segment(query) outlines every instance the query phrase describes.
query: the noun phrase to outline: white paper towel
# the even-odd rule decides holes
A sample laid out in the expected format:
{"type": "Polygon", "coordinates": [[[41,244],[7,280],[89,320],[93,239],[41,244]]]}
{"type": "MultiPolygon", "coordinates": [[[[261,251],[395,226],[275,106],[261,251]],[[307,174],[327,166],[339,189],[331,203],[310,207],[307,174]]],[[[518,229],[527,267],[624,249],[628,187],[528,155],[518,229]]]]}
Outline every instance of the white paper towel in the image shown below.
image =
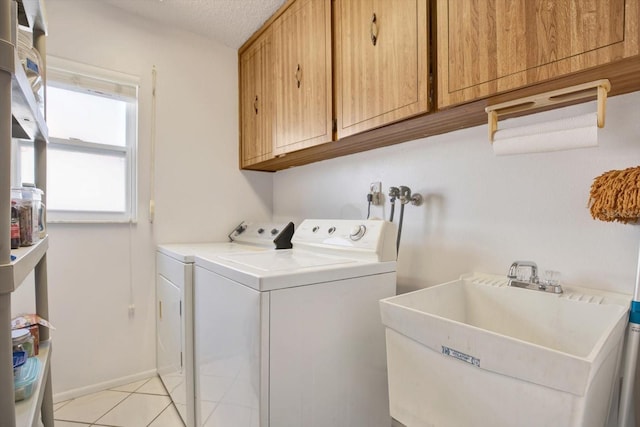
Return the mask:
{"type": "Polygon", "coordinates": [[[505,155],[546,152],[566,150],[579,148],[596,147],[598,143],[597,113],[587,114],[553,121],[507,129],[499,130],[494,133],[493,150],[496,155],[505,155]]]}

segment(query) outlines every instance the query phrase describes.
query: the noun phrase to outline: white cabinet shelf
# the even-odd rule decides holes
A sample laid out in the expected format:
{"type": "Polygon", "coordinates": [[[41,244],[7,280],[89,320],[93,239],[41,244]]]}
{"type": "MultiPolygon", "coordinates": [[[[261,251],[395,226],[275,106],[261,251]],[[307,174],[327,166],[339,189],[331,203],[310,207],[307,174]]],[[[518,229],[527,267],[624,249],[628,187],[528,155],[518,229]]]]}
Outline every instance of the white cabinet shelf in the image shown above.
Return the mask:
{"type": "Polygon", "coordinates": [[[51,349],[51,340],[40,342],[39,353],[37,357],[41,363],[41,369],[34,389],[31,396],[27,399],[15,403],[16,423],[17,426],[38,426],[38,417],[44,396],[46,387],[46,382],[49,377],[51,349]]]}
{"type": "Polygon", "coordinates": [[[21,0],[18,4],[18,17],[21,25],[31,28],[36,28],[45,33],[47,32],[47,27],[46,16],[45,0],[21,0]]]}
{"type": "MultiPolygon", "coordinates": [[[[16,41],[0,39],[0,69],[10,73],[12,77],[11,94],[12,136],[15,138],[48,141],[48,133],[44,116],[33,93],[25,71],[22,65],[15,47],[16,41]]],[[[32,21],[38,22],[43,19],[34,9],[34,3],[28,8],[32,21]]],[[[15,35],[11,37],[17,37],[17,29],[12,28],[10,32],[15,35]]],[[[17,24],[13,20],[12,25],[17,24]]]]}
{"type": "Polygon", "coordinates": [[[45,254],[48,248],[48,236],[31,246],[25,247],[10,251],[12,255],[16,256],[16,259],[5,265],[0,265],[0,293],[7,293],[15,291],[22,283],[30,272],[34,270],[37,265],[45,254]]]}
{"type": "Polygon", "coordinates": [[[48,133],[46,123],[37,103],[24,70],[21,64],[16,52],[14,52],[14,72],[12,82],[12,133],[14,138],[48,141],[48,133]]]}

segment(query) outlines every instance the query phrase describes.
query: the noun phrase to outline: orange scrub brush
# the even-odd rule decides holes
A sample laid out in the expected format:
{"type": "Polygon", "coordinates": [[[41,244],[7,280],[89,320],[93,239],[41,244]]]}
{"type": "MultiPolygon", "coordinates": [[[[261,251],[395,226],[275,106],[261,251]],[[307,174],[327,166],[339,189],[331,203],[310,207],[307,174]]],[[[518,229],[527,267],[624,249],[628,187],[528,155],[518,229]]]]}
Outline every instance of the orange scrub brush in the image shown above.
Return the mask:
{"type": "MultiPolygon", "coordinates": [[[[592,217],[599,220],[610,222],[637,223],[640,216],[640,166],[619,170],[613,170],[605,173],[594,179],[591,187],[589,205],[592,217]]],[[[630,310],[625,359],[623,369],[623,379],[618,416],[618,427],[630,427],[633,398],[633,390],[638,352],[640,345],[640,254],[635,287],[630,310]]]]}

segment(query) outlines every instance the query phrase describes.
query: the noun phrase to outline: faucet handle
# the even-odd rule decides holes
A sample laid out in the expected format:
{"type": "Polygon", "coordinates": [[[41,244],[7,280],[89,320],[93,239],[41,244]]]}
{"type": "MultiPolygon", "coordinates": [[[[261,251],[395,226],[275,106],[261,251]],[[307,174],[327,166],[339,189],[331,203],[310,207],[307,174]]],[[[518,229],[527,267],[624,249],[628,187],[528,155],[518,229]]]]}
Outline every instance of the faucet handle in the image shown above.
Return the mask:
{"type": "Polygon", "coordinates": [[[511,265],[507,274],[507,278],[512,279],[525,280],[519,278],[518,275],[519,269],[522,267],[526,267],[530,268],[531,272],[528,280],[533,283],[537,283],[539,280],[537,272],[537,264],[532,261],[514,261],[511,265]]]}
{"type": "Polygon", "coordinates": [[[559,281],[560,274],[558,271],[550,270],[546,270],[545,269],[543,282],[548,285],[552,285],[553,286],[558,285],[559,281]]]}
{"type": "Polygon", "coordinates": [[[507,274],[507,278],[512,279],[517,279],[517,276],[518,262],[513,262],[510,267],[507,274]]]}

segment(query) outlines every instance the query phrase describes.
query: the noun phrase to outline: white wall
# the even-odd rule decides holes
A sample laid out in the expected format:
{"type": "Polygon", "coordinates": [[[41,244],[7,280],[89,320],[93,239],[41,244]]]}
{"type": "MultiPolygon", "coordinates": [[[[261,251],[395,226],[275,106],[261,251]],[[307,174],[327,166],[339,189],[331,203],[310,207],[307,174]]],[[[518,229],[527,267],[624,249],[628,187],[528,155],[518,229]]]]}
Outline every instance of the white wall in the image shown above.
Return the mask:
{"type": "MultiPolygon", "coordinates": [[[[452,280],[463,273],[476,271],[504,275],[513,260],[535,260],[541,270],[558,270],[564,282],[628,293],[633,291],[640,239],[640,227],[593,221],[586,206],[592,179],[609,169],[621,169],[640,164],[640,93],[609,98],[606,127],[599,131],[600,147],[561,152],[501,157],[494,156],[487,140],[486,125],[278,172],[274,179],[274,218],[364,218],[366,214],[366,194],[372,181],[382,181],[384,192],[391,186],[405,185],[424,196],[425,204],[419,207],[407,205],[398,264],[398,292],[404,292],[452,280]]],[[[595,110],[593,102],[518,119],[520,123],[536,122],[595,110]]],[[[372,215],[389,218],[388,198],[384,209],[372,208],[372,215]]]]}
{"type": "MultiPolygon", "coordinates": [[[[155,369],[155,324],[154,249],[155,243],[222,240],[241,219],[271,220],[272,204],[272,174],[238,171],[238,136],[237,51],[189,33],[172,31],[94,1],[55,0],[47,3],[49,25],[48,54],[141,77],[139,104],[139,220],[137,224],[70,225],[50,224],[49,278],[50,320],[58,328],[54,332],[53,382],[55,395],[66,397],[155,369]],[[153,224],[149,223],[151,108],[151,72],[154,65],[157,69],[156,217],[153,224]],[[129,303],[135,304],[135,315],[130,318],[128,310],[129,303]]],[[[13,302],[14,313],[28,305],[30,286],[23,286],[13,302]]]]}

